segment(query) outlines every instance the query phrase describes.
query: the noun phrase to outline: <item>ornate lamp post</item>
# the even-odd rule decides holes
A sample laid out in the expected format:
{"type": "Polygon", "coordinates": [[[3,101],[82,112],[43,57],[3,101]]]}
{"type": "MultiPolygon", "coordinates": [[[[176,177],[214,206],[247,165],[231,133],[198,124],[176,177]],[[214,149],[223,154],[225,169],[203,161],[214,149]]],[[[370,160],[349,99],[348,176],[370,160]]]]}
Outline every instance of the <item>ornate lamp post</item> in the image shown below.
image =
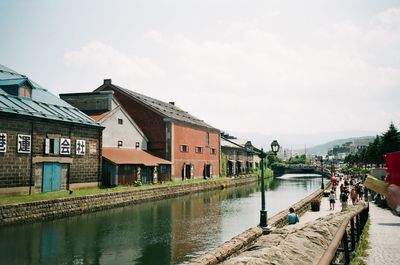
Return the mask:
{"type": "Polygon", "coordinates": [[[323,174],[323,156],[317,156],[316,155],[315,160],[320,162],[321,166],[321,189],[324,190],[323,174]]]}
{"type": "MultiPolygon", "coordinates": [[[[261,200],[260,221],[260,226],[263,230],[263,231],[267,233],[269,231],[268,227],[267,218],[267,212],[265,209],[265,195],[264,174],[264,160],[266,156],[266,153],[265,153],[262,148],[260,154],[259,152],[259,156],[261,159],[260,163],[261,163],[261,200]]],[[[275,139],[271,144],[271,148],[272,152],[276,155],[279,150],[280,146],[278,142],[275,139]]]]}

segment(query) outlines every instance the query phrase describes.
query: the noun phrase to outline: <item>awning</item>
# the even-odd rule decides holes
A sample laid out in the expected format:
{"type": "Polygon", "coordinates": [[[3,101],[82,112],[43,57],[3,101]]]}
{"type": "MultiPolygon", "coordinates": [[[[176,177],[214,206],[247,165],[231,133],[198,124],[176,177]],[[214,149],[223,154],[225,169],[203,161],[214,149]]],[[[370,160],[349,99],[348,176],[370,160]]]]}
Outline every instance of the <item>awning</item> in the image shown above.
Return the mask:
{"type": "Polygon", "coordinates": [[[172,163],[170,161],[159,158],[150,154],[143,150],[125,148],[121,148],[103,147],[102,150],[102,156],[114,164],[119,165],[123,164],[140,165],[150,166],[167,165],[165,164],[171,165],[172,163]]]}

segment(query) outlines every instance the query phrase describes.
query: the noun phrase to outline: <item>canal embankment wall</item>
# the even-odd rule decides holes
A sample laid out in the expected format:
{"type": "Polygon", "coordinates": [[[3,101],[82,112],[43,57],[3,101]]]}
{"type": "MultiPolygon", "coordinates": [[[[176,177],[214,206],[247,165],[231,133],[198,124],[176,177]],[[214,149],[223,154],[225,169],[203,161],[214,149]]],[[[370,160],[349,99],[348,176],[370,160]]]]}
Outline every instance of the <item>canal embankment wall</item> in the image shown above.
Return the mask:
{"type": "MultiPolygon", "coordinates": [[[[230,257],[239,253],[248,246],[263,235],[263,230],[258,226],[249,229],[227,241],[221,245],[215,248],[200,256],[193,259],[185,264],[207,265],[211,265],[218,264],[230,257]]],[[[293,207],[298,214],[300,215],[305,212],[310,210],[311,206],[311,201],[316,198],[321,198],[324,194],[324,190],[318,190],[294,204],[286,209],[283,210],[272,217],[268,219],[268,224],[272,229],[281,228],[288,224],[287,220],[287,216],[290,207],[293,207]]],[[[326,188],[329,189],[330,185],[326,188]]]]}
{"type": "Polygon", "coordinates": [[[8,225],[12,224],[25,223],[48,220],[98,211],[146,202],[166,199],[195,193],[243,185],[257,182],[257,178],[254,174],[249,176],[231,179],[222,180],[208,180],[203,182],[181,185],[168,186],[134,190],[128,191],[122,191],[75,197],[69,197],[50,200],[21,203],[14,204],[0,205],[0,225],[8,225]]]}

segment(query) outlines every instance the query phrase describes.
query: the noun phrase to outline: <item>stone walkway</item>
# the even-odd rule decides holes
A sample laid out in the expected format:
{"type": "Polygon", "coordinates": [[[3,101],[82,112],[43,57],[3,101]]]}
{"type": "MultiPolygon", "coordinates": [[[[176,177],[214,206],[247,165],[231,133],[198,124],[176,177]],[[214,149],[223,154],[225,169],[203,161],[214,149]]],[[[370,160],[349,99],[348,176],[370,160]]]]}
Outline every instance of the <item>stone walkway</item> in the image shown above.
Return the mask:
{"type": "Polygon", "coordinates": [[[372,265],[391,265],[400,264],[400,217],[394,215],[387,209],[383,209],[377,206],[373,203],[370,203],[370,218],[371,222],[369,232],[370,248],[368,252],[369,254],[367,264],[372,265]]]}
{"type": "Polygon", "coordinates": [[[303,214],[300,218],[300,222],[294,226],[301,226],[306,223],[313,221],[321,217],[328,215],[332,213],[340,212],[342,207],[341,208],[341,204],[339,200],[339,188],[336,188],[336,198],[335,208],[334,210],[330,210],[329,202],[329,198],[325,197],[321,198],[321,202],[320,211],[315,212],[311,211],[308,211],[303,214]]]}

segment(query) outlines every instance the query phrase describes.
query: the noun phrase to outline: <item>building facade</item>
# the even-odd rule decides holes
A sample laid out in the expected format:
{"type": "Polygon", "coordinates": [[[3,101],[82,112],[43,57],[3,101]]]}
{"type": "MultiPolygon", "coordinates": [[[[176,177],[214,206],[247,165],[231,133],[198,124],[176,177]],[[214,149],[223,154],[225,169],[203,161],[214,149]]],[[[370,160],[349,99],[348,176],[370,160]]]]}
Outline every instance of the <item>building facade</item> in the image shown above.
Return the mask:
{"type": "Polygon", "coordinates": [[[172,162],[171,174],[172,178],[179,179],[189,179],[193,178],[219,176],[220,170],[220,141],[219,130],[175,106],[174,102],[167,103],[132,91],[113,84],[110,79],[106,79],[101,87],[96,89],[95,92],[106,91],[113,91],[115,97],[129,115],[144,133],[148,139],[148,151],[154,155],[172,162]]]}
{"type": "Polygon", "coordinates": [[[60,94],[61,98],[90,116],[94,120],[104,126],[102,152],[103,157],[102,164],[102,184],[106,186],[127,185],[131,185],[140,182],[146,184],[166,181],[171,179],[171,162],[161,158],[157,157],[146,152],[148,143],[147,137],[124,109],[115,97],[113,91],[100,91],[102,92],[60,94]]]}
{"type": "Polygon", "coordinates": [[[228,176],[232,176],[244,174],[248,173],[259,166],[260,160],[257,154],[259,150],[253,147],[250,141],[238,139],[222,134],[221,137],[221,159],[223,175],[228,176]]]}
{"type": "Polygon", "coordinates": [[[37,192],[44,192],[65,190],[83,187],[97,186],[100,180],[101,170],[101,133],[103,128],[83,113],[55,96],[26,77],[0,64],[0,194],[31,194],[37,192]]]}

